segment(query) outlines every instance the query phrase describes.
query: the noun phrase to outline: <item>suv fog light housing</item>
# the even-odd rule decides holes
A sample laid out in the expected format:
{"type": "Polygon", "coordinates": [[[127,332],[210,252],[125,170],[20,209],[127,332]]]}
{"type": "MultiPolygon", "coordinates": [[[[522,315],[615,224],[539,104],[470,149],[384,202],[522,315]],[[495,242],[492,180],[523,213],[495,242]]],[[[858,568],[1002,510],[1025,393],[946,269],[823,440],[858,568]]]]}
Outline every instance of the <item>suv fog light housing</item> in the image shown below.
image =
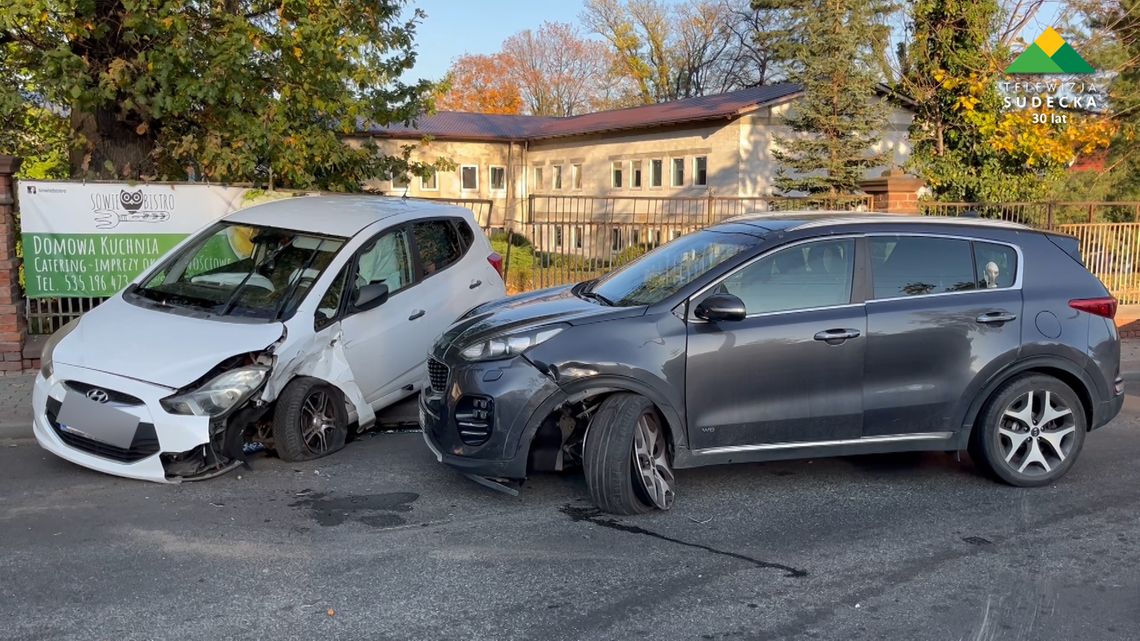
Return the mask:
{"type": "Polygon", "coordinates": [[[469,345],[460,352],[461,356],[468,361],[485,361],[511,357],[519,355],[528,349],[544,342],[562,332],[564,328],[556,326],[536,329],[498,336],[469,345]]]}
{"type": "Polygon", "coordinates": [[[268,373],[268,367],[255,366],[230,370],[217,376],[197,389],[176,394],[165,398],[160,401],[165,410],[173,414],[205,416],[215,417],[225,413],[246,399],[261,386],[268,373]]]}

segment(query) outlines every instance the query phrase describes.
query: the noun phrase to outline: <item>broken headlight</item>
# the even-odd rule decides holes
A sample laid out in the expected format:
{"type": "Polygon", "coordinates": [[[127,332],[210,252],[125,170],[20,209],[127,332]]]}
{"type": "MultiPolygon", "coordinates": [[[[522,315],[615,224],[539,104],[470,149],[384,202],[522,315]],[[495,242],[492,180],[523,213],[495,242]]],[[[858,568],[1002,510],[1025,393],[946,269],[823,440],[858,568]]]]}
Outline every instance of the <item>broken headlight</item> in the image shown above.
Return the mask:
{"type": "Polygon", "coordinates": [[[162,399],[161,404],[169,412],[176,414],[206,416],[217,416],[225,413],[246,399],[261,386],[269,371],[267,367],[253,366],[231,370],[221,374],[194,390],[179,393],[162,399]]]}
{"type": "Polygon", "coordinates": [[[516,356],[528,349],[546,341],[563,331],[563,327],[546,327],[497,336],[469,345],[460,352],[462,357],[469,361],[482,361],[500,359],[516,356]]]}

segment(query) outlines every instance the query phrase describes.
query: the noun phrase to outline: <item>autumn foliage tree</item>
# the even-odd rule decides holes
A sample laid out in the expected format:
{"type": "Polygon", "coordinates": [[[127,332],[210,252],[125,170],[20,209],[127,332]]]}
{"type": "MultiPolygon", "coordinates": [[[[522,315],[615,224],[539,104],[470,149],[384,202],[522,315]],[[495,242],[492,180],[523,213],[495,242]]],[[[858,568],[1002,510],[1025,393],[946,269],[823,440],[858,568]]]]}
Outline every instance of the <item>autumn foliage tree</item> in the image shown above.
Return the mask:
{"type": "Polygon", "coordinates": [[[1013,97],[1013,91],[1003,94],[999,83],[1007,79],[1001,72],[1012,57],[1005,45],[1002,12],[996,0],[977,0],[966,4],[952,0],[918,0],[910,4],[910,18],[915,31],[907,50],[906,73],[898,83],[901,91],[915,98],[915,117],[909,133],[914,147],[908,168],[924,178],[936,196],[945,200],[992,201],[1031,199],[1046,196],[1050,184],[1060,180],[1074,160],[1109,146],[1117,124],[1105,114],[1075,110],[1060,114],[1054,109],[1007,106],[1003,98],[1013,97]]]}
{"type": "Polygon", "coordinates": [[[71,144],[70,173],[77,177],[179,178],[191,175],[215,181],[271,183],[297,188],[354,189],[370,177],[397,172],[427,173],[435,168],[410,160],[410,148],[395,156],[380,155],[372,145],[349,146],[342,139],[364,123],[380,125],[409,122],[429,108],[433,85],[425,80],[406,84],[399,77],[415,63],[413,40],[421,11],[404,18],[405,0],[80,0],[20,0],[0,9],[0,72],[8,83],[0,100],[0,122],[8,121],[34,106],[65,116],[71,144]]]}
{"type": "Polygon", "coordinates": [[[510,57],[502,53],[488,55],[467,54],[454,60],[442,85],[442,92],[435,101],[437,108],[441,110],[474,112],[494,114],[519,114],[523,104],[518,79],[509,70],[512,63],[510,57]]]}

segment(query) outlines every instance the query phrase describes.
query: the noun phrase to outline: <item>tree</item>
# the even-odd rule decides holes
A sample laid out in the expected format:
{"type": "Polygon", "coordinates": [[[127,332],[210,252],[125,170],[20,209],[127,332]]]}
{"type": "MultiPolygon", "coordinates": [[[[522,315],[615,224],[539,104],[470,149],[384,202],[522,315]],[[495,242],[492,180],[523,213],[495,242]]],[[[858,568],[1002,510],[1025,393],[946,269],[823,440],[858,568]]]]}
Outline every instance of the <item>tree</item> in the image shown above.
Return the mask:
{"type": "Polygon", "coordinates": [[[404,171],[426,174],[434,168],[410,160],[410,146],[399,156],[379,156],[373,144],[345,145],[341,137],[355,132],[362,123],[381,125],[410,122],[430,106],[431,82],[404,83],[398,79],[414,63],[413,39],[422,11],[405,20],[399,17],[406,1],[300,0],[24,0],[0,11],[0,72],[13,81],[20,100],[0,100],[0,105],[29,102],[68,115],[73,143],[70,166],[73,177],[181,177],[191,174],[210,180],[268,182],[300,188],[354,189],[371,176],[404,171]]]}
{"type": "Polygon", "coordinates": [[[544,22],[537,31],[525,30],[506,39],[502,45],[503,54],[509,61],[509,75],[520,88],[527,112],[534,115],[555,116],[572,116],[597,107],[603,99],[599,91],[607,86],[611,63],[610,55],[604,44],[584,38],[573,25],[565,23],[544,22]]]}
{"type": "Polygon", "coordinates": [[[1056,110],[1019,108],[1011,101],[1019,96],[1012,90],[1002,92],[998,85],[1002,69],[1011,57],[1003,43],[1011,30],[1027,19],[1016,16],[1037,11],[1039,2],[1018,2],[1004,12],[995,0],[962,3],[952,0],[916,0],[911,6],[912,41],[908,44],[900,90],[914,99],[915,116],[909,131],[913,149],[908,168],[925,179],[937,198],[950,200],[997,201],[1039,198],[1049,193],[1050,186],[1063,180],[1069,166],[1080,156],[1107,146],[1116,125],[1102,114],[1068,110],[1063,121],[1053,118],[1056,110]]]}
{"type": "Polygon", "coordinates": [[[775,185],[782,191],[837,194],[856,192],[867,169],[882,164],[882,155],[871,151],[885,123],[887,104],[877,96],[878,77],[874,71],[887,35],[882,18],[891,10],[891,6],[878,0],[752,0],[753,7],[760,10],[784,13],[788,25],[763,36],[774,41],[777,54],[789,67],[789,78],[803,86],[804,96],[796,102],[783,121],[794,135],[776,137],[777,147],[772,154],[780,164],[775,185]]]}
{"type": "Polygon", "coordinates": [[[1102,66],[1111,65],[1117,72],[1108,87],[1108,99],[1111,110],[1119,126],[1109,148],[1108,167],[1103,176],[1107,185],[1107,197],[1123,200],[1140,200],[1140,0],[1118,0],[1111,2],[1093,2],[1081,3],[1080,7],[1091,29],[1103,38],[1091,53],[1102,66]]]}
{"type": "Polygon", "coordinates": [[[771,60],[771,48],[763,41],[756,38],[758,26],[770,26],[772,17],[751,7],[747,0],[695,0],[666,4],[658,0],[587,0],[582,21],[608,43],[615,61],[615,72],[629,83],[638,102],[645,104],[729,91],[763,84],[767,77],[771,60]]]}
{"type": "Polygon", "coordinates": [[[462,111],[495,114],[519,114],[523,106],[519,84],[515,75],[511,72],[512,58],[502,53],[488,55],[465,54],[453,61],[443,84],[443,91],[435,101],[436,107],[441,110],[462,111]]]}

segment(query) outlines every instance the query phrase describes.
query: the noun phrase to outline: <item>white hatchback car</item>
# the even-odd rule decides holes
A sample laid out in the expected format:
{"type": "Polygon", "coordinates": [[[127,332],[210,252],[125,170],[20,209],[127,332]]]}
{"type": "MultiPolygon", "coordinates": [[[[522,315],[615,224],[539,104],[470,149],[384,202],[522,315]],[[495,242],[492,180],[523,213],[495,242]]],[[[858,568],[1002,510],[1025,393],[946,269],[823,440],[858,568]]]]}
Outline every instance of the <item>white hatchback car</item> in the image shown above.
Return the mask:
{"type": "Polygon", "coordinates": [[[376,411],[417,392],[426,382],[425,356],[434,339],[465,310],[505,295],[499,258],[467,209],[419,201],[364,196],[296,197],[235,212],[184,241],[121,292],[54,334],[47,343],[33,393],[35,436],[42,447],[74,463],[111,474],[158,482],[214,476],[239,465],[246,443],[263,442],[288,461],[316,458],[341,448],[351,432],[372,426],[376,411]]]}

